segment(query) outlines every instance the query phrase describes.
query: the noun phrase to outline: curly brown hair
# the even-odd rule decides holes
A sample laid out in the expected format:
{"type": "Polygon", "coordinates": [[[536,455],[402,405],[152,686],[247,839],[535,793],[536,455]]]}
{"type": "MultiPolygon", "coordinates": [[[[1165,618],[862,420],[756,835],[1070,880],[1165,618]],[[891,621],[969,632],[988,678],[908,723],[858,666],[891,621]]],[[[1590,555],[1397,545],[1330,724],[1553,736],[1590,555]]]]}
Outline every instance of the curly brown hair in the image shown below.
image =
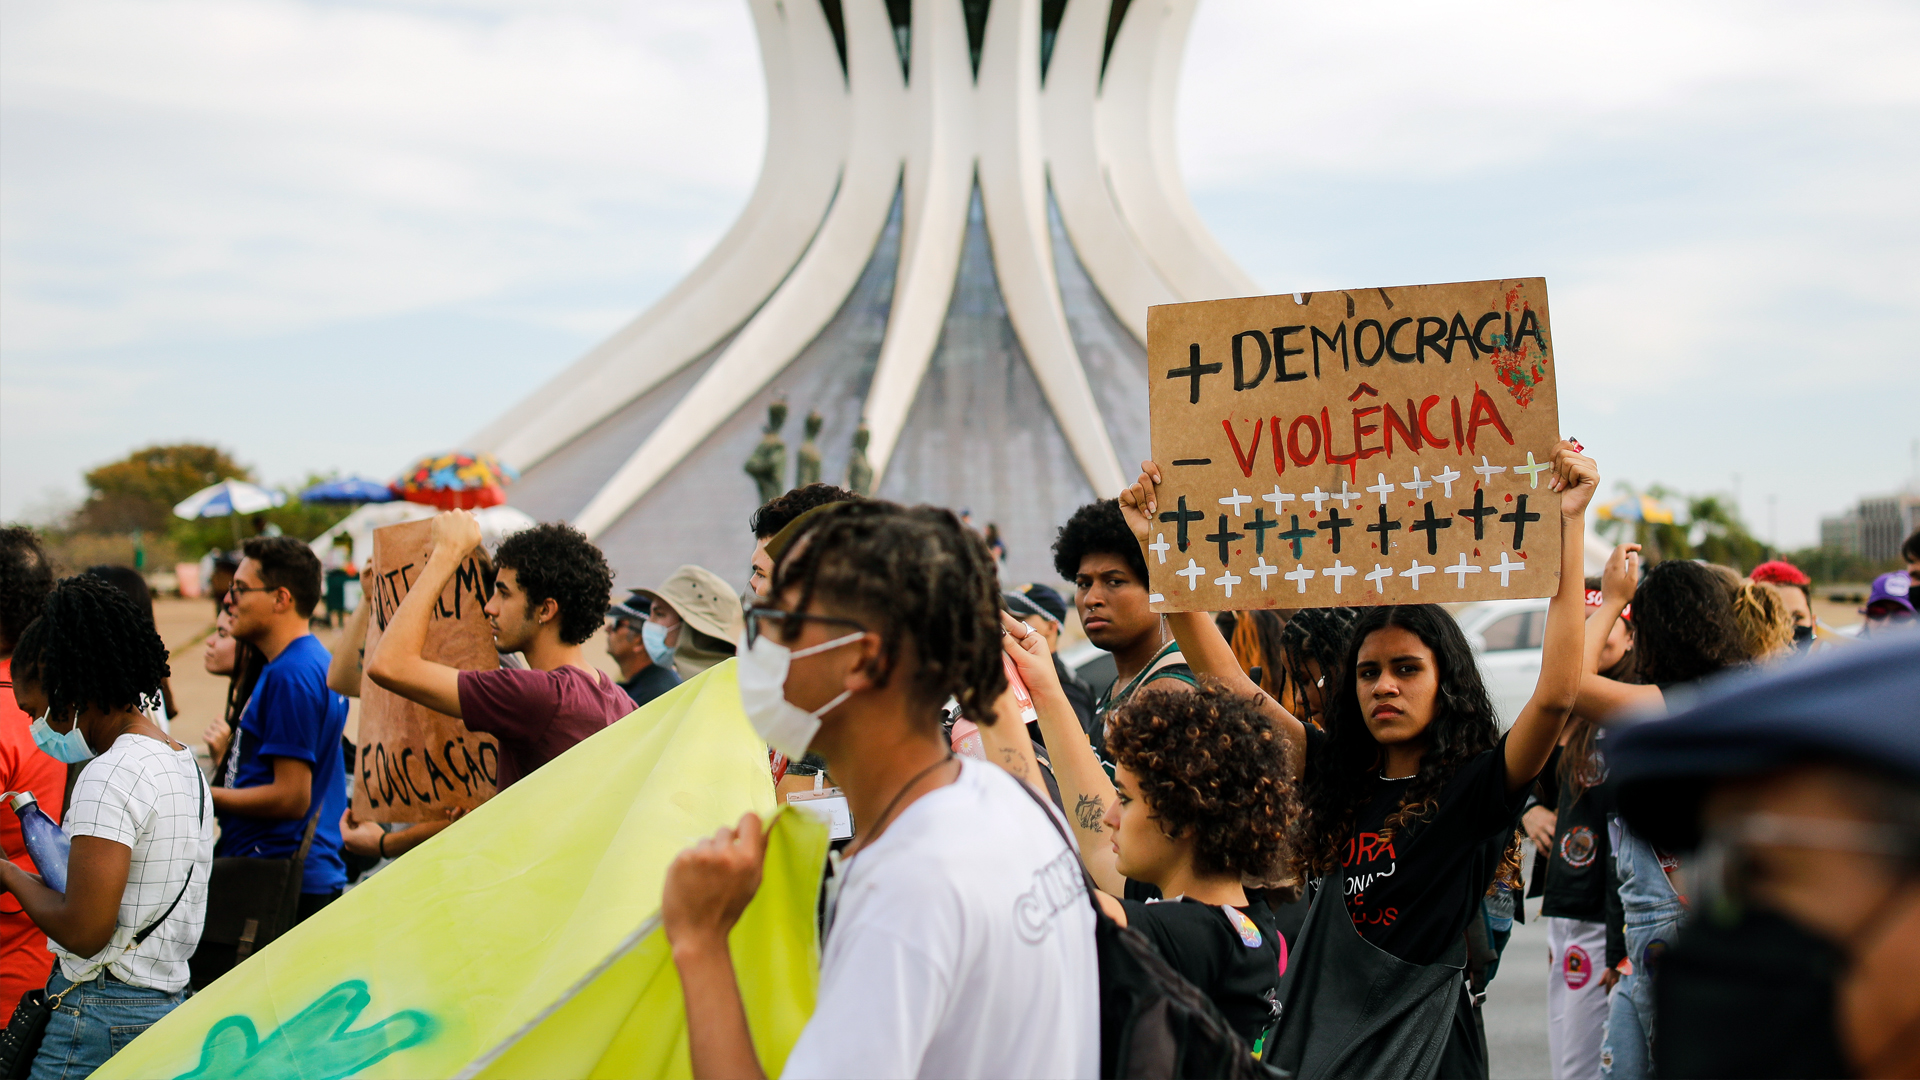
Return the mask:
{"type": "Polygon", "coordinates": [[[1252,697],[1237,695],[1216,679],[1202,675],[1192,692],[1148,688],[1136,693],[1112,713],[1106,746],[1114,761],[1136,775],[1150,814],[1170,836],[1194,835],[1193,859],[1196,871],[1208,875],[1235,873],[1265,877],[1287,857],[1286,839],[1297,810],[1296,794],[1287,779],[1286,742],[1252,697]]]}

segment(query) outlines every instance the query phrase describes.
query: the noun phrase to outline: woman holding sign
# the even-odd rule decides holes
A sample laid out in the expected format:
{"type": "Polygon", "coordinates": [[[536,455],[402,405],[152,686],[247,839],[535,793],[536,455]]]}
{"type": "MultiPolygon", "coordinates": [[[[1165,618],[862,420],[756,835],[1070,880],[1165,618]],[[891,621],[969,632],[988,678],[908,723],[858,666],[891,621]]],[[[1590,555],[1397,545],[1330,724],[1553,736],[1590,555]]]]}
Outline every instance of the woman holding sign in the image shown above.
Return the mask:
{"type": "MultiPolygon", "coordinates": [[[[1463,632],[1444,610],[1431,604],[1366,608],[1354,625],[1341,672],[1329,685],[1325,733],[1306,726],[1247,679],[1208,614],[1172,613],[1167,619],[1195,671],[1217,677],[1239,692],[1258,696],[1289,744],[1288,769],[1301,786],[1305,810],[1296,846],[1316,892],[1280,990],[1283,1014],[1266,1059],[1300,1077],[1388,1074],[1415,1077],[1487,1075],[1485,1047],[1465,979],[1469,922],[1480,917],[1480,899],[1512,851],[1525,792],[1548,760],[1580,689],[1584,612],[1583,579],[1568,570],[1549,604],[1539,681],[1529,702],[1503,737],[1463,632]]],[[[1599,482],[1595,464],[1564,440],[1553,451],[1551,487],[1561,494],[1563,567],[1579,567],[1583,558],[1584,512],[1599,482]]],[[[1160,468],[1148,461],[1138,482],[1119,497],[1120,507],[1143,544],[1156,507],[1160,468]]]]}

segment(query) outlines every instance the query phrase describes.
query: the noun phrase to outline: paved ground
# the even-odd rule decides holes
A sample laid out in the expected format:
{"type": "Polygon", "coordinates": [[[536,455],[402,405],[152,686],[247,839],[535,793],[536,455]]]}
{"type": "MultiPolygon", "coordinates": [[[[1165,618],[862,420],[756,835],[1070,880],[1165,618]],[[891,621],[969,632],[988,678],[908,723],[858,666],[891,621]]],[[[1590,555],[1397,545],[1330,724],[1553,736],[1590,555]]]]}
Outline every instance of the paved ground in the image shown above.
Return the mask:
{"type": "Polygon", "coordinates": [[[1551,1076],[1546,1033],[1547,949],[1545,923],[1538,918],[1539,899],[1527,903],[1529,921],[1517,927],[1503,954],[1499,973],[1490,986],[1482,1014],[1489,1046],[1490,1072],[1493,1080],[1532,1080],[1551,1076]]]}

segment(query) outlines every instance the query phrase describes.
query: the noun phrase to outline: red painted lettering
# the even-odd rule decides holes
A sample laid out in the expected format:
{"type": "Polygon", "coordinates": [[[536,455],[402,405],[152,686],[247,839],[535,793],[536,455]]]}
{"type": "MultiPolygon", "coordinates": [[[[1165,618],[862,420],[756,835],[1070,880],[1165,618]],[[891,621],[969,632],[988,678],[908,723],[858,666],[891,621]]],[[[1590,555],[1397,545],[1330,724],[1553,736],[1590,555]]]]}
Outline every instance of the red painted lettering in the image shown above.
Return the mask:
{"type": "Polygon", "coordinates": [[[1246,477],[1251,477],[1265,419],[1256,419],[1256,424],[1251,443],[1243,455],[1231,418],[1222,420],[1236,460],[1246,477]]]}
{"type": "Polygon", "coordinates": [[[1284,475],[1286,464],[1286,455],[1283,441],[1280,436],[1281,416],[1271,416],[1269,428],[1274,432],[1274,437],[1271,442],[1275,470],[1277,475],[1284,475]]]}
{"type": "Polygon", "coordinates": [[[1509,445],[1513,444],[1514,440],[1509,430],[1500,417],[1493,399],[1476,385],[1475,394],[1472,404],[1467,435],[1467,443],[1469,450],[1474,450],[1476,441],[1477,431],[1482,426],[1493,426],[1509,445]]]}
{"type": "Polygon", "coordinates": [[[1420,433],[1424,438],[1427,444],[1443,448],[1451,445],[1446,439],[1438,436],[1431,431],[1428,420],[1428,411],[1441,400],[1438,395],[1430,395],[1421,402],[1418,413],[1418,424],[1420,433]]]}
{"type": "MultiPolygon", "coordinates": [[[[1381,428],[1376,424],[1361,424],[1362,417],[1383,411],[1378,405],[1364,409],[1353,410],[1353,421],[1355,452],[1359,459],[1364,459],[1382,452],[1385,448],[1381,446],[1366,447],[1363,441],[1365,436],[1378,432],[1381,428]]],[[[1392,417],[1392,410],[1390,405],[1386,407],[1387,416],[1392,417]]]]}
{"type": "Polygon", "coordinates": [[[1295,418],[1289,428],[1287,440],[1289,453],[1295,466],[1305,466],[1314,462],[1318,456],[1322,444],[1321,430],[1311,415],[1303,415],[1295,418]],[[1298,434],[1304,424],[1312,437],[1311,447],[1303,452],[1300,447],[1298,434]]]}
{"type": "Polygon", "coordinates": [[[1324,435],[1324,444],[1326,448],[1326,460],[1332,464],[1346,464],[1350,466],[1350,472],[1354,471],[1352,465],[1359,460],[1358,452],[1343,455],[1337,454],[1334,448],[1334,442],[1331,432],[1329,414],[1329,410],[1323,407],[1320,418],[1321,428],[1324,435]]]}
{"type": "Polygon", "coordinates": [[[1407,403],[1407,416],[1404,422],[1389,403],[1385,408],[1385,423],[1384,450],[1391,459],[1394,442],[1394,435],[1397,430],[1401,436],[1403,441],[1411,450],[1418,451],[1421,447],[1421,442],[1417,427],[1417,419],[1413,403],[1410,398],[1407,403]]]}
{"type": "Polygon", "coordinates": [[[1461,415],[1458,399],[1456,397],[1451,399],[1452,430],[1454,447],[1457,455],[1464,453],[1465,445],[1461,415]]]}

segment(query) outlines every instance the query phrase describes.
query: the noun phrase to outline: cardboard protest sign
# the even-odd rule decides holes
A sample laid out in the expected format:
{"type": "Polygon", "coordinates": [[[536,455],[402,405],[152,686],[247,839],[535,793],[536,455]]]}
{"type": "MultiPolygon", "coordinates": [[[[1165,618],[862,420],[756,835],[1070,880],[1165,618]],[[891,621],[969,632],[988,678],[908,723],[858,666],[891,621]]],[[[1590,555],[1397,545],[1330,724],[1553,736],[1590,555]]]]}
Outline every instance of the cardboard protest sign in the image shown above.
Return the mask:
{"type": "Polygon", "coordinates": [[[1559,500],[1544,475],[1559,432],[1545,281],[1534,278],[1219,300],[1152,307],[1147,318],[1152,454],[1163,472],[1148,562],[1154,611],[1372,605],[1546,596],[1557,588],[1560,558],[1559,500]]]}
{"type": "MultiPolygon", "coordinates": [[[[471,732],[459,721],[384,690],[363,675],[353,811],[359,820],[378,822],[423,822],[444,820],[446,809],[470,809],[494,795],[497,781],[498,745],[494,737],[471,732]]],[[[489,670],[500,665],[484,613],[490,569],[483,551],[477,549],[464,560],[435,606],[422,655],[425,659],[465,670],[489,670]]],[[[376,604],[367,632],[365,651],[369,657],[427,559],[430,548],[430,519],[376,529],[372,565],[362,578],[366,603],[376,604]]]]}

